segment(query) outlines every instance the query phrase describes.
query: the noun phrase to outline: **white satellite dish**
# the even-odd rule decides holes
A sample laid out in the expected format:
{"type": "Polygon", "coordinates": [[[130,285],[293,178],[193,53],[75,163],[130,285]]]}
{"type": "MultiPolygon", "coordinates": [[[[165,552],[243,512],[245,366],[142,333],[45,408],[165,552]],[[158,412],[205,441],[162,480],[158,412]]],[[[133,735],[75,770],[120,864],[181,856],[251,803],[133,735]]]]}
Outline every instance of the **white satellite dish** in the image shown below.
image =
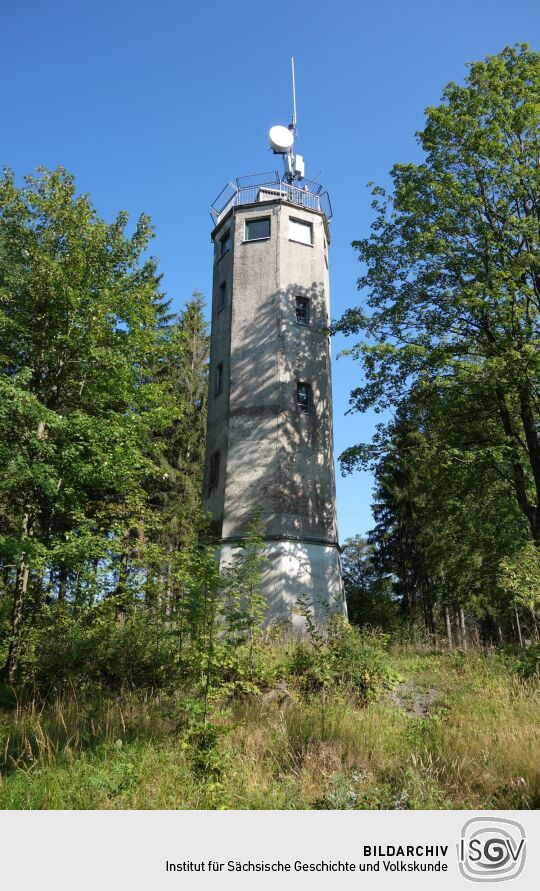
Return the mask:
{"type": "Polygon", "coordinates": [[[269,132],[269,138],[270,144],[275,153],[279,153],[283,154],[288,152],[294,144],[294,136],[290,129],[280,125],[276,125],[271,128],[269,132]]]}

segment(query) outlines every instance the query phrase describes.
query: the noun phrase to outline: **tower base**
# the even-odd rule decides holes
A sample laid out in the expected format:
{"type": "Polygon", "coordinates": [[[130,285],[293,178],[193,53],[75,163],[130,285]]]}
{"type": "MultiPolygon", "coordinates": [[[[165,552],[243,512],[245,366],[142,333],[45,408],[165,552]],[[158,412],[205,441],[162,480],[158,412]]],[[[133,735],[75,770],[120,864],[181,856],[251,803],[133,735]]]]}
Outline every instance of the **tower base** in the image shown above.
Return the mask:
{"type": "MultiPolygon", "coordinates": [[[[341,573],[338,547],[322,544],[285,540],[267,542],[263,551],[264,565],[261,582],[261,590],[267,605],[266,615],[268,624],[277,621],[290,621],[294,627],[302,628],[304,620],[298,609],[298,600],[307,605],[316,622],[323,624],[333,615],[347,615],[341,573]]],[[[223,542],[220,551],[220,569],[226,570],[238,553],[239,545],[235,542],[223,542]]]]}

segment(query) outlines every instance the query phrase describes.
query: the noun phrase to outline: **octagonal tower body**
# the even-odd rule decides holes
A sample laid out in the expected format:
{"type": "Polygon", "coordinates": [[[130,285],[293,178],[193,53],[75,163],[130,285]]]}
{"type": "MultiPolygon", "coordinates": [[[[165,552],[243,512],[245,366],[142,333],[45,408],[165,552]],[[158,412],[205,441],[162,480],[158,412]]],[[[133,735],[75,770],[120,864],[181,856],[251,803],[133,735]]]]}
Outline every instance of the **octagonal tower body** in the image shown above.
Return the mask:
{"type": "Polygon", "coordinates": [[[243,204],[240,191],[220,216],[213,232],[214,256],[208,422],[203,508],[212,514],[214,532],[220,540],[220,566],[226,567],[237,549],[250,519],[256,515],[261,519],[265,540],[263,587],[269,620],[292,618],[299,596],[308,601],[318,621],[345,609],[340,567],[335,505],[330,348],[326,327],[330,319],[328,261],[329,230],[326,215],[299,189],[287,188],[276,197],[273,189],[260,189],[243,204]]]}

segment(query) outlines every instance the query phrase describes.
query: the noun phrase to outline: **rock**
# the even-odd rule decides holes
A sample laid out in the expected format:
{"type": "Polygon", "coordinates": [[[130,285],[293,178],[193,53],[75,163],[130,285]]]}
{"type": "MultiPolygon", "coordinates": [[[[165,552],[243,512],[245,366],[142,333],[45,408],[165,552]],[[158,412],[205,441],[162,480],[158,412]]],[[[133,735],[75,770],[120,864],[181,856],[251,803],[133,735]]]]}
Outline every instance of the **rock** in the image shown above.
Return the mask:
{"type": "Polygon", "coordinates": [[[422,687],[407,683],[400,683],[396,687],[389,695],[389,699],[392,705],[403,709],[409,714],[419,717],[427,717],[433,707],[440,698],[440,691],[432,688],[422,687]]]}
{"type": "Polygon", "coordinates": [[[284,684],[278,684],[276,687],[263,694],[261,700],[263,707],[271,708],[272,707],[277,707],[280,711],[284,711],[292,705],[294,701],[292,695],[284,684]]]}

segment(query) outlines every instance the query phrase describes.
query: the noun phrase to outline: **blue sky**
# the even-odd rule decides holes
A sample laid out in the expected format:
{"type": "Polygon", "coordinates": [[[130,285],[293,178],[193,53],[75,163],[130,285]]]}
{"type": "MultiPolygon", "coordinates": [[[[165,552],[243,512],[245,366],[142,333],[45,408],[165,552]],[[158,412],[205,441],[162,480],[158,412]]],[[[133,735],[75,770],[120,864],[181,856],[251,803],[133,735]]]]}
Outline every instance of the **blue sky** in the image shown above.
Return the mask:
{"type": "MultiPolygon", "coordinates": [[[[359,300],[356,284],[360,269],[351,241],[367,234],[372,216],[367,181],[386,185],[392,163],[420,160],[413,134],[422,126],[424,107],[438,102],[445,82],[464,79],[466,62],[499,52],[505,45],[525,41],[540,49],[540,4],[535,0],[432,0],[288,3],[219,2],[189,3],[167,0],[117,0],[22,2],[4,4],[0,34],[0,72],[2,111],[0,118],[0,161],[21,177],[39,166],[64,166],[75,174],[79,189],[90,193],[101,216],[110,220],[119,209],[150,214],[157,230],[152,252],[158,257],[166,291],[178,309],[195,288],[209,296],[212,264],[209,205],[230,177],[273,169],[276,161],[267,148],[267,130],[274,123],[288,124],[291,112],[290,56],[296,60],[300,152],[305,156],[307,177],[317,174],[331,195],[334,213],[330,259],[332,309],[334,318],[359,300]]],[[[336,455],[348,445],[370,438],[377,416],[346,415],[349,390],[360,381],[360,371],[349,359],[340,359],[334,369],[336,455]]],[[[370,528],[371,477],[365,473],[338,480],[338,511],[341,539],[370,528]]],[[[334,356],[346,343],[333,343],[334,356]]]]}

